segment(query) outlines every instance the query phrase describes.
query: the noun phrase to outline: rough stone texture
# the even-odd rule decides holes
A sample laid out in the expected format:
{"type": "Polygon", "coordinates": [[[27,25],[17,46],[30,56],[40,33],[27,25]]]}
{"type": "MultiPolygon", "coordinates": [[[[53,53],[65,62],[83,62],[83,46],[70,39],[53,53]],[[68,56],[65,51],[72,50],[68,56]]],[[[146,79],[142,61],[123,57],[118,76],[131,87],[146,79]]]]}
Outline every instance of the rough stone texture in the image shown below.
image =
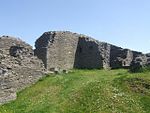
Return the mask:
{"type": "Polygon", "coordinates": [[[78,39],[78,44],[75,57],[74,66],[76,68],[80,68],[85,69],[83,68],[92,69],[108,68],[109,66],[110,50],[110,45],[106,43],[100,42],[96,40],[86,36],[81,36],[83,37],[78,37],[79,41],[78,39]]]}
{"type": "Polygon", "coordinates": [[[123,48],[112,45],[111,46],[110,54],[111,52],[110,57],[110,67],[113,68],[123,68],[121,67],[128,68],[129,67],[133,59],[133,52],[131,50],[127,49],[123,49],[123,48]]]}
{"type": "Polygon", "coordinates": [[[146,58],[146,65],[149,66],[150,66],[150,53],[146,53],[148,54],[145,54],[146,58]]]}
{"type": "Polygon", "coordinates": [[[149,59],[148,54],[147,56],[144,54],[140,52],[134,51],[127,49],[123,49],[123,48],[112,45],[111,44],[110,57],[110,67],[114,69],[119,68],[129,68],[135,65],[134,64],[136,64],[136,65],[140,63],[141,65],[142,64],[143,66],[147,64],[148,64],[148,57],[149,59]],[[139,63],[137,63],[136,63],[139,58],[142,60],[138,61],[139,63]]]}
{"type": "Polygon", "coordinates": [[[34,83],[40,78],[44,75],[44,69],[42,61],[40,61],[36,56],[35,58],[34,53],[31,46],[27,44],[19,39],[14,38],[6,36],[2,36],[4,37],[0,37],[0,104],[5,103],[16,98],[16,92],[34,83]]]}
{"type": "Polygon", "coordinates": [[[35,50],[35,54],[44,62],[45,68],[47,68],[49,70],[56,68],[62,69],[63,70],[75,68],[86,68],[90,69],[95,68],[109,68],[110,46],[110,44],[100,42],[87,36],[67,31],[62,32],[58,31],[59,32],[52,31],[54,32],[48,32],[44,33],[39,39],[38,38],[35,44],[36,49],[35,50]]]}
{"type": "MultiPolygon", "coordinates": [[[[135,59],[140,56],[146,56],[140,52],[132,51],[128,49],[124,49],[107,43],[101,42],[98,41],[90,37],[83,35],[66,31],[60,31],[62,32],[56,31],[50,31],[52,32],[47,32],[42,35],[36,42],[35,47],[36,47],[35,52],[38,57],[44,62],[46,68],[49,70],[56,68],[62,69],[83,68],[91,69],[96,68],[98,69],[103,68],[107,69],[112,68],[112,69],[119,68],[129,68],[135,59]]],[[[148,57],[141,57],[144,59],[140,62],[144,62],[147,60],[143,60],[148,57]]],[[[149,58],[149,64],[150,62],[150,56],[149,58]]]]}
{"type": "Polygon", "coordinates": [[[150,54],[143,54],[140,52],[133,51],[128,49],[124,49],[107,43],[98,41],[90,37],[80,34],[74,33],[67,31],[52,31],[50,32],[45,32],[40,38],[36,40],[35,45],[36,49],[33,51],[32,47],[19,39],[14,38],[7,36],[0,37],[0,104],[5,103],[16,98],[16,92],[36,82],[40,78],[44,75],[44,71],[52,71],[55,73],[68,73],[68,69],[76,68],[89,69],[98,69],[102,68],[107,69],[125,68],[138,69],[143,66],[150,65],[150,54]]]}
{"type": "Polygon", "coordinates": [[[77,48],[76,52],[75,59],[74,67],[77,68],[84,68],[82,69],[86,68],[88,69],[91,68],[98,68],[102,67],[102,59],[99,49],[99,43],[93,39],[88,37],[79,37],[78,45],[77,48]]]}
{"type": "Polygon", "coordinates": [[[131,63],[130,67],[130,71],[135,72],[141,71],[140,70],[141,68],[147,66],[149,66],[150,64],[150,58],[148,54],[143,55],[145,54],[135,54],[138,56],[135,56],[131,63]]]}
{"type": "Polygon", "coordinates": [[[74,34],[70,32],[46,32],[36,41],[35,46],[36,47],[35,54],[44,62],[45,66],[48,70],[51,70],[51,68],[72,69],[74,65],[75,54],[78,42],[78,35],[74,34]]]}
{"type": "Polygon", "coordinates": [[[111,55],[110,57],[111,53],[111,45],[107,43],[101,42],[99,46],[101,54],[102,60],[102,65],[104,66],[101,66],[105,69],[110,69],[110,59],[111,55]]]}

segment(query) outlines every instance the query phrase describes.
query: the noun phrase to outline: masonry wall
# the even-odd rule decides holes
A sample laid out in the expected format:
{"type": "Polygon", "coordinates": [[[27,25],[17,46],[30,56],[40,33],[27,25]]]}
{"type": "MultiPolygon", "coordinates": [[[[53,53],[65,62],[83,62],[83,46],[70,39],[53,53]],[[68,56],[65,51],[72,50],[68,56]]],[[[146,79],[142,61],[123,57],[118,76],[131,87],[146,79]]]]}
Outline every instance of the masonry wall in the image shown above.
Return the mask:
{"type": "Polygon", "coordinates": [[[75,53],[77,48],[78,40],[78,35],[70,32],[45,32],[36,42],[36,52],[38,57],[44,61],[45,67],[49,70],[54,69],[52,68],[68,69],[72,69],[74,65],[75,53]],[[43,43],[44,41],[44,45],[43,43]]]}
{"type": "Polygon", "coordinates": [[[107,43],[101,42],[99,42],[99,47],[100,53],[102,60],[102,65],[104,66],[101,66],[105,69],[110,69],[110,58],[111,50],[110,52],[111,48],[111,45],[107,43]]]}
{"type": "Polygon", "coordinates": [[[123,49],[123,48],[112,45],[111,44],[110,55],[110,67],[114,69],[119,68],[130,68],[132,62],[138,57],[142,57],[144,63],[145,61],[146,63],[146,56],[144,59],[144,54],[140,52],[134,51],[127,49],[123,49]]]}
{"type": "Polygon", "coordinates": [[[8,102],[12,100],[16,99],[16,92],[21,90],[28,86],[35,83],[37,81],[42,77],[44,76],[44,69],[42,61],[33,55],[34,54],[33,51],[32,47],[24,42],[18,39],[10,37],[6,36],[8,37],[0,37],[0,104],[8,102]]]}
{"type": "Polygon", "coordinates": [[[41,37],[37,39],[35,43],[35,47],[36,49],[35,48],[34,53],[37,57],[43,61],[45,68],[47,68],[47,59],[48,55],[47,57],[48,47],[49,43],[52,43],[53,41],[54,35],[56,34],[52,33],[46,33],[48,32],[44,33],[41,37]]]}
{"type": "Polygon", "coordinates": [[[101,53],[99,46],[99,43],[95,40],[88,37],[79,37],[78,45],[75,56],[74,65],[75,68],[88,69],[99,69],[103,67],[103,63],[101,53]]]}
{"type": "Polygon", "coordinates": [[[40,59],[42,59],[47,69],[50,70],[54,68],[66,69],[79,68],[95,69],[96,68],[98,69],[103,68],[107,69],[112,68],[128,68],[134,58],[136,53],[128,49],[124,49],[107,43],[98,41],[90,37],[83,35],[70,32],[66,31],[62,32],[58,31],[56,32],[52,31],[54,32],[47,32],[42,35],[36,42],[36,48],[35,52],[40,59]]]}
{"type": "Polygon", "coordinates": [[[55,35],[53,43],[49,44],[48,47],[47,55],[48,57],[47,64],[49,69],[51,68],[55,68],[55,67],[63,69],[72,69],[74,65],[75,54],[77,47],[78,41],[78,37],[76,35],[69,32],[68,33],[60,32],[59,33],[55,33],[57,34],[55,35]]]}
{"type": "Polygon", "coordinates": [[[129,67],[133,59],[133,55],[132,51],[131,51],[127,49],[123,49],[123,48],[112,45],[111,46],[110,54],[111,52],[110,57],[110,67],[114,69],[117,68],[129,67]]]}
{"type": "Polygon", "coordinates": [[[125,68],[134,67],[138,65],[142,66],[146,65],[150,65],[150,54],[143,54],[140,52],[132,51],[128,49],[124,49],[110,44],[98,41],[90,37],[83,35],[66,31],[54,31],[50,32],[46,32],[36,41],[35,45],[36,49],[33,51],[32,47],[19,39],[7,36],[0,37],[0,104],[8,102],[12,100],[16,99],[16,92],[21,90],[30,85],[33,84],[41,78],[47,70],[52,70],[55,68],[66,70],[74,68],[85,69],[98,69],[103,68],[107,69],[112,68],[114,69],[119,68],[125,68]]]}
{"type": "Polygon", "coordinates": [[[52,68],[67,69],[77,68],[81,69],[82,68],[93,69],[98,68],[96,69],[105,68],[109,68],[110,66],[110,44],[100,42],[90,37],[83,35],[70,32],[67,31],[63,32],[59,32],[45,32],[36,42],[36,47],[35,52],[38,57],[43,60],[44,63],[46,68],[49,70],[54,69],[52,68]]]}
{"type": "Polygon", "coordinates": [[[98,41],[90,37],[83,35],[66,31],[54,31],[50,32],[46,32],[36,41],[35,45],[36,49],[33,51],[32,47],[19,39],[7,36],[0,37],[0,104],[2,104],[10,101],[16,99],[16,92],[21,90],[33,84],[40,79],[44,75],[47,70],[52,70],[55,68],[66,70],[74,68],[85,69],[98,69],[103,68],[107,69],[112,68],[116,69],[117,68],[123,68],[134,67],[138,65],[142,66],[146,65],[150,65],[150,54],[143,54],[140,52],[132,51],[128,49],[124,49],[110,44],[98,41]]]}

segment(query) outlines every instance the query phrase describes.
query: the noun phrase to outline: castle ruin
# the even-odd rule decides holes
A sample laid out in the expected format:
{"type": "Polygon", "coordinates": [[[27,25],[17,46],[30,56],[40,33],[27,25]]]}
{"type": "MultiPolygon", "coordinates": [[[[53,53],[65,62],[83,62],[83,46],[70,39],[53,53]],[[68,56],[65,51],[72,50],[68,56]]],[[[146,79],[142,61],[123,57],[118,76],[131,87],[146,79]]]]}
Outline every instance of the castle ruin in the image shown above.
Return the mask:
{"type": "Polygon", "coordinates": [[[21,90],[33,84],[37,81],[42,77],[48,72],[53,70],[56,68],[60,70],[67,70],[75,68],[80,69],[103,69],[101,68],[107,69],[126,68],[130,68],[134,63],[138,62],[142,65],[150,64],[150,54],[145,54],[127,49],[125,49],[103,42],[98,41],[90,37],[80,34],[74,33],[67,31],[51,31],[49,32],[45,32],[41,37],[36,40],[35,45],[35,50],[28,44],[24,42],[19,39],[13,38],[14,37],[4,36],[0,37],[0,104],[2,104],[10,101],[16,99],[16,92],[21,90]]]}

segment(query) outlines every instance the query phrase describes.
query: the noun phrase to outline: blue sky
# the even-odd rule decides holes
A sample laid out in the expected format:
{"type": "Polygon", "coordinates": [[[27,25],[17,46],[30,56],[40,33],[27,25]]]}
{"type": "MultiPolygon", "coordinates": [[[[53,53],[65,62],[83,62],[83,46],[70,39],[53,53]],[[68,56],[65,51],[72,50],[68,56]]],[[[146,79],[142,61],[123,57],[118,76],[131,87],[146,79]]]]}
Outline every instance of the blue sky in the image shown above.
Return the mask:
{"type": "Polygon", "coordinates": [[[68,30],[74,32],[85,34],[93,37],[98,40],[103,41],[120,46],[122,47],[144,52],[150,52],[150,0],[0,0],[0,35],[8,35],[12,36],[19,37],[23,40],[32,45],[34,45],[35,40],[40,36],[41,36],[43,32],[54,30],[68,30]]]}

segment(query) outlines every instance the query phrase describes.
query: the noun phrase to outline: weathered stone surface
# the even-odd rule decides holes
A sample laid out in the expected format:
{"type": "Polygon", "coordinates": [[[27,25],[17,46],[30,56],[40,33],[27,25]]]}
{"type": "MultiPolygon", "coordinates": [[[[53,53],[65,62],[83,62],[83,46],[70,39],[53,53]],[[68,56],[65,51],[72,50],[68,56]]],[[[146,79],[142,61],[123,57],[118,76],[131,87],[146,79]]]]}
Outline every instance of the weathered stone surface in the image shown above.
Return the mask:
{"type": "Polygon", "coordinates": [[[36,50],[35,48],[35,53],[44,63],[46,69],[50,70],[53,68],[59,68],[64,70],[68,69],[77,68],[86,68],[90,69],[95,68],[109,68],[110,46],[110,44],[100,42],[87,36],[70,32],[66,31],[62,32],[58,32],[52,31],[54,32],[47,32],[42,35],[36,42],[35,44],[36,50]]]}
{"type": "Polygon", "coordinates": [[[136,57],[132,62],[130,66],[130,71],[133,72],[140,72],[144,65],[145,65],[143,61],[143,58],[141,57],[136,57]]]}
{"type": "Polygon", "coordinates": [[[78,35],[70,32],[46,32],[36,41],[35,46],[36,48],[35,53],[44,63],[46,68],[49,70],[52,68],[70,69],[73,68],[74,64],[75,54],[78,42],[78,35]]]}
{"type": "Polygon", "coordinates": [[[7,66],[1,65],[0,66],[0,72],[1,70],[0,77],[0,104],[8,102],[8,101],[16,99],[16,91],[13,87],[14,84],[12,83],[15,78],[15,77],[12,73],[12,72],[7,69],[7,66]]]}
{"type": "Polygon", "coordinates": [[[40,61],[36,56],[35,58],[34,53],[32,47],[19,39],[17,39],[10,37],[6,36],[4,37],[0,37],[0,104],[8,102],[8,101],[16,99],[16,92],[34,83],[40,78],[44,75],[44,69],[42,61],[40,61]]]}
{"type": "Polygon", "coordinates": [[[140,69],[146,66],[150,66],[150,58],[148,54],[143,55],[145,54],[136,54],[136,55],[132,62],[130,66],[130,70],[134,72],[136,72],[140,71],[140,69]]]}
{"type": "Polygon", "coordinates": [[[150,53],[146,53],[148,54],[145,54],[147,60],[146,63],[147,66],[150,66],[150,53]]]}
{"type": "Polygon", "coordinates": [[[110,45],[106,43],[100,42],[96,40],[86,36],[82,37],[79,36],[78,39],[78,44],[75,56],[74,65],[75,68],[89,69],[93,69],[108,68],[109,66],[110,50],[110,45]]]}
{"type": "Polygon", "coordinates": [[[95,40],[89,37],[83,36],[85,37],[78,37],[78,44],[76,52],[75,57],[74,67],[77,68],[87,69],[94,68],[98,68],[102,67],[102,59],[99,48],[99,42],[98,42],[95,40]]]}
{"type": "Polygon", "coordinates": [[[110,56],[110,67],[113,68],[128,68],[130,65],[133,59],[133,52],[131,50],[127,49],[123,49],[123,48],[111,45],[110,56]]]}
{"type": "Polygon", "coordinates": [[[67,31],[53,31],[49,32],[45,32],[40,38],[36,40],[35,45],[36,49],[33,51],[32,47],[19,39],[14,38],[7,36],[0,37],[0,104],[8,102],[16,98],[16,92],[34,83],[40,79],[46,73],[43,71],[49,72],[53,71],[53,73],[68,73],[68,69],[76,68],[85,69],[98,69],[102,68],[106,69],[127,68],[138,70],[144,66],[150,65],[150,54],[143,54],[140,52],[133,51],[128,49],[124,49],[107,43],[98,41],[88,36],[67,31]]]}
{"type": "Polygon", "coordinates": [[[101,42],[98,41],[90,37],[83,35],[66,31],[62,32],[64,31],[59,32],[51,31],[52,32],[47,32],[42,35],[36,42],[35,47],[36,47],[35,52],[38,57],[44,61],[45,67],[49,70],[52,68],[68,69],[77,68],[85,68],[89,69],[96,68],[98,69],[103,68],[107,69],[111,68],[115,69],[116,68],[129,68],[131,65],[132,61],[134,61],[136,57],[144,55],[140,52],[132,51],[128,49],[124,49],[107,43],[101,42]]]}

